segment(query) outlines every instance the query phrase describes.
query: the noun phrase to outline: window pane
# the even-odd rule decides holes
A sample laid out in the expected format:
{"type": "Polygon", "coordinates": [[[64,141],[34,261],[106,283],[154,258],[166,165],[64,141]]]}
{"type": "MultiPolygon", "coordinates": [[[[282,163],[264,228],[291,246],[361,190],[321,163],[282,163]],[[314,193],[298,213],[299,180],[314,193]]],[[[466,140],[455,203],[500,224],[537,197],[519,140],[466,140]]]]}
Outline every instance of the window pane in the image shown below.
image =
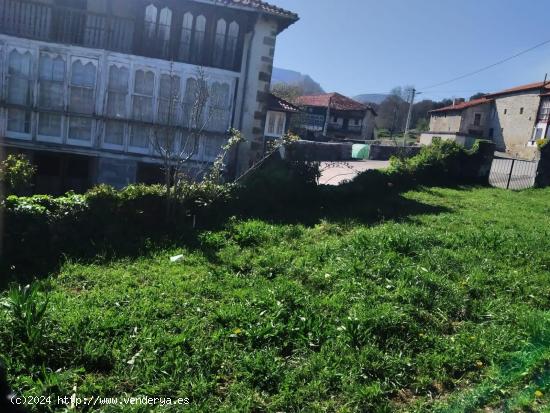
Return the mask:
{"type": "Polygon", "coordinates": [[[120,122],[107,122],[105,130],[105,142],[109,144],[122,146],[124,138],[124,123],[120,122]]]}
{"type": "Polygon", "coordinates": [[[206,18],[201,15],[197,17],[194,36],[193,46],[192,59],[194,62],[198,62],[202,61],[204,42],[206,27],[206,18]]]}
{"type": "Polygon", "coordinates": [[[134,126],[132,129],[132,133],[130,139],[130,146],[141,148],[147,148],[149,145],[149,137],[150,129],[145,127],[138,127],[134,126]]]}
{"type": "Polygon", "coordinates": [[[225,53],[225,67],[230,68],[234,68],[235,65],[237,46],[239,34],[239,26],[236,22],[232,22],[229,27],[227,39],[227,43],[225,53]]]}
{"type": "Polygon", "coordinates": [[[217,23],[214,50],[214,65],[221,66],[223,62],[223,58],[225,42],[227,25],[224,19],[220,19],[217,23]]]}
{"type": "Polygon", "coordinates": [[[24,105],[30,105],[31,101],[31,81],[31,55],[29,52],[21,53],[16,50],[14,50],[10,53],[8,67],[8,94],[7,99],[9,103],[24,105]]]}
{"type": "Polygon", "coordinates": [[[155,35],[156,30],[157,14],[157,9],[154,5],[150,4],[146,9],[145,14],[145,33],[146,33],[148,37],[153,38],[155,35]]]}
{"type": "Polygon", "coordinates": [[[95,87],[96,77],[96,67],[93,63],[89,62],[85,64],[80,60],[76,60],[72,66],[71,85],[83,86],[91,88],[95,87]]]}
{"type": "Polygon", "coordinates": [[[193,19],[193,15],[190,13],[185,13],[182,24],[182,29],[180,41],[180,58],[186,61],[190,59],[191,43],[192,39],[193,19]]]}
{"type": "Polygon", "coordinates": [[[136,93],[149,96],[153,96],[154,90],[154,73],[149,71],[138,70],[135,75],[135,86],[134,88],[136,93]]]}
{"type": "Polygon", "coordinates": [[[87,141],[91,141],[92,131],[92,119],[88,118],[82,118],[74,117],[70,119],[69,128],[69,139],[76,140],[87,141]]]}
{"type": "Polygon", "coordinates": [[[278,136],[282,136],[284,133],[284,115],[279,113],[278,115],[277,124],[277,129],[276,133],[278,136]]]}
{"type": "Polygon", "coordinates": [[[127,115],[126,103],[127,99],[128,89],[129,72],[127,68],[119,68],[115,66],[111,66],[109,73],[109,86],[107,108],[107,116],[117,118],[125,118],[127,115]]]}
{"type": "Polygon", "coordinates": [[[181,80],[179,76],[171,76],[166,74],[161,76],[159,96],[159,120],[164,123],[174,124],[177,122],[179,105],[180,105],[180,86],[181,80]]]}
{"type": "Polygon", "coordinates": [[[40,135],[56,137],[60,137],[61,135],[62,119],[61,115],[45,113],[40,113],[39,117],[38,130],[38,134],[40,135]]]}
{"type": "Polygon", "coordinates": [[[30,123],[31,115],[29,111],[26,111],[17,109],[13,109],[9,108],[8,111],[8,123],[7,127],[8,131],[16,132],[21,133],[30,133],[30,123]]]}
{"type": "Polygon", "coordinates": [[[170,31],[171,25],[172,13],[170,9],[165,7],[161,10],[160,14],[159,23],[159,38],[165,41],[168,41],[170,37],[170,31]]]}

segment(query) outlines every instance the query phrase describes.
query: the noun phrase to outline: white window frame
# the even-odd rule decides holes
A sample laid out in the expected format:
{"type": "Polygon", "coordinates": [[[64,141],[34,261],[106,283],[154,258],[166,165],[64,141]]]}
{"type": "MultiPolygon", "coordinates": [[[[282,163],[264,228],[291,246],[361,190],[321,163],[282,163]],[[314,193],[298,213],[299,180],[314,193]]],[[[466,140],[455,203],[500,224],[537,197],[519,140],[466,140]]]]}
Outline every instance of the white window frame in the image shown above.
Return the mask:
{"type": "Polygon", "coordinates": [[[151,123],[156,122],[157,118],[157,113],[158,109],[157,100],[159,85],[159,71],[152,67],[144,65],[134,65],[131,70],[130,81],[131,81],[130,88],[131,99],[130,108],[130,113],[129,118],[133,120],[142,121],[134,118],[134,101],[136,96],[151,97],[147,95],[142,95],[135,92],[135,83],[136,73],[139,71],[149,72],[153,73],[153,86],[152,105],[152,116],[151,123]]]}
{"type": "Polygon", "coordinates": [[[84,66],[91,62],[95,67],[95,82],[92,99],[93,105],[93,113],[91,114],[71,114],[66,121],[65,134],[67,144],[76,146],[93,147],[96,141],[97,137],[96,135],[97,123],[92,116],[94,113],[98,113],[97,108],[98,85],[100,77],[99,74],[99,59],[97,58],[84,57],[76,55],[70,57],[70,70],[68,73],[68,88],[69,88],[67,97],[69,109],[70,112],[70,103],[72,90],[72,80],[73,66],[76,61],[80,60],[84,66]],[[70,123],[72,118],[87,118],[91,119],[90,141],[87,141],[70,138],[70,123]]]}
{"type": "MultiPolygon", "coordinates": [[[[3,85],[4,89],[4,95],[6,102],[8,97],[9,77],[9,55],[15,50],[21,53],[30,53],[31,57],[31,66],[29,83],[30,83],[29,87],[31,95],[30,100],[30,105],[33,106],[36,98],[36,79],[37,75],[36,54],[36,50],[17,46],[5,47],[4,72],[4,81],[3,85]]],[[[5,108],[4,112],[5,114],[5,132],[4,136],[11,138],[30,141],[34,133],[35,115],[29,106],[30,117],[29,124],[29,132],[27,133],[12,131],[8,130],[8,116],[9,108],[5,108]]]]}
{"type": "Polygon", "coordinates": [[[147,139],[147,147],[140,147],[131,145],[131,138],[134,128],[141,128],[146,127],[138,123],[132,123],[127,131],[127,147],[128,152],[136,153],[141,154],[151,154],[152,150],[151,139],[151,128],[149,131],[149,135],[147,139]]]}
{"type": "Polygon", "coordinates": [[[64,59],[65,65],[65,76],[63,88],[63,112],[67,108],[68,102],[68,94],[69,76],[68,76],[70,68],[68,67],[69,61],[69,56],[63,53],[57,53],[44,50],[38,50],[37,74],[36,79],[37,84],[36,88],[37,92],[36,93],[37,107],[39,108],[39,112],[36,116],[36,136],[38,141],[54,143],[63,143],[67,122],[67,118],[61,113],[57,113],[54,111],[42,110],[39,104],[40,96],[40,84],[39,86],[40,78],[40,58],[42,54],[48,54],[50,57],[59,56],[64,59]],[[40,134],[40,117],[43,113],[54,113],[61,117],[61,128],[59,136],[44,135],[40,134]]]}
{"type": "Polygon", "coordinates": [[[266,122],[264,136],[274,138],[278,138],[283,137],[286,129],[286,113],[277,111],[268,111],[266,117],[266,122]],[[277,127],[280,118],[283,118],[283,127],[282,134],[277,134],[277,127]],[[274,117],[274,132],[272,133],[269,132],[269,125],[271,117],[274,117]]]}
{"type": "Polygon", "coordinates": [[[128,140],[128,134],[129,128],[128,123],[122,120],[112,119],[109,118],[103,122],[102,127],[103,125],[103,130],[101,134],[101,147],[107,149],[124,151],[126,148],[128,140]],[[119,123],[123,125],[123,135],[122,144],[120,145],[112,143],[106,141],[107,131],[107,124],[112,122],[119,123]]]}

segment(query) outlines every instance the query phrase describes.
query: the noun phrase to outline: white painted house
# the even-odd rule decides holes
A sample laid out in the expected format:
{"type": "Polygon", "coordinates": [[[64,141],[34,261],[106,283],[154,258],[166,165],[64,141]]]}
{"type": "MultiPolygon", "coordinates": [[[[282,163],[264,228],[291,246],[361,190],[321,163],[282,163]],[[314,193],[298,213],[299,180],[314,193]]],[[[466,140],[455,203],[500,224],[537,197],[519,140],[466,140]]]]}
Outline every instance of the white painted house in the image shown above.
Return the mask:
{"type": "MultiPolygon", "coordinates": [[[[190,101],[198,67],[204,68],[211,97],[206,111],[216,114],[192,158],[196,162],[212,161],[217,155],[230,127],[240,129],[248,141],[237,152],[236,168],[243,170],[262,155],[276,36],[297,20],[298,15],[257,0],[0,0],[0,143],[9,152],[25,152],[38,167],[37,192],[60,192],[70,189],[83,190],[96,183],[107,183],[119,187],[138,181],[154,182],[158,173],[158,159],[152,147],[150,137],[152,129],[164,125],[167,104],[177,95],[183,113],[194,103],[190,101]]],[[[183,142],[186,132],[185,116],[180,115],[176,142],[183,142]]]]}

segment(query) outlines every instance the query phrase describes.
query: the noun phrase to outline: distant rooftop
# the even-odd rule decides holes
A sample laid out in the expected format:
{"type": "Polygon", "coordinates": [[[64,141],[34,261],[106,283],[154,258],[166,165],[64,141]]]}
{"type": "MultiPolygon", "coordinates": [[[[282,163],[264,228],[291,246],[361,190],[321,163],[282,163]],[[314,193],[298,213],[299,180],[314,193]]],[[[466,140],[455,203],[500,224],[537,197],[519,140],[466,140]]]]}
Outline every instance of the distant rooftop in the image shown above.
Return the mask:
{"type": "Polygon", "coordinates": [[[291,103],[287,101],[272,94],[269,94],[267,105],[269,110],[280,111],[285,112],[296,113],[300,111],[300,109],[291,103]]]}
{"type": "Polygon", "coordinates": [[[355,110],[359,111],[370,110],[375,112],[371,106],[363,104],[338,93],[329,93],[325,94],[308,96],[301,96],[297,98],[295,103],[299,106],[307,106],[328,108],[329,104],[331,109],[338,110],[355,110]]]}
{"type": "Polygon", "coordinates": [[[472,107],[492,102],[497,97],[504,95],[522,92],[526,92],[539,90],[542,95],[547,96],[550,92],[550,82],[536,82],[507,89],[501,91],[488,94],[480,98],[466,102],[462,102],[438,109],[430,111],[430,113],[434,113],[452,111],[460,111],[472,107]]]}

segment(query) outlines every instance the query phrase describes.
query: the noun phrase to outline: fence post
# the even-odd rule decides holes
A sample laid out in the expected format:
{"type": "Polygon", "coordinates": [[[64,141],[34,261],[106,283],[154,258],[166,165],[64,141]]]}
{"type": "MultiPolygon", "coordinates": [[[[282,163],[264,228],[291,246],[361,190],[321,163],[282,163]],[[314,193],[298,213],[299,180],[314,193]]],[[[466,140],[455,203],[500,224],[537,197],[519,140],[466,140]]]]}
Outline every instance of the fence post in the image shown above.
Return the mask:
{"type": "Polygon", "coordinates": [[[514,168],[515,162],[517,160],[513,159],[512,160],[511,168],[510,170],[507,185],[506,189],[509,189],[510,187],[511,180],[514,168]]]}

